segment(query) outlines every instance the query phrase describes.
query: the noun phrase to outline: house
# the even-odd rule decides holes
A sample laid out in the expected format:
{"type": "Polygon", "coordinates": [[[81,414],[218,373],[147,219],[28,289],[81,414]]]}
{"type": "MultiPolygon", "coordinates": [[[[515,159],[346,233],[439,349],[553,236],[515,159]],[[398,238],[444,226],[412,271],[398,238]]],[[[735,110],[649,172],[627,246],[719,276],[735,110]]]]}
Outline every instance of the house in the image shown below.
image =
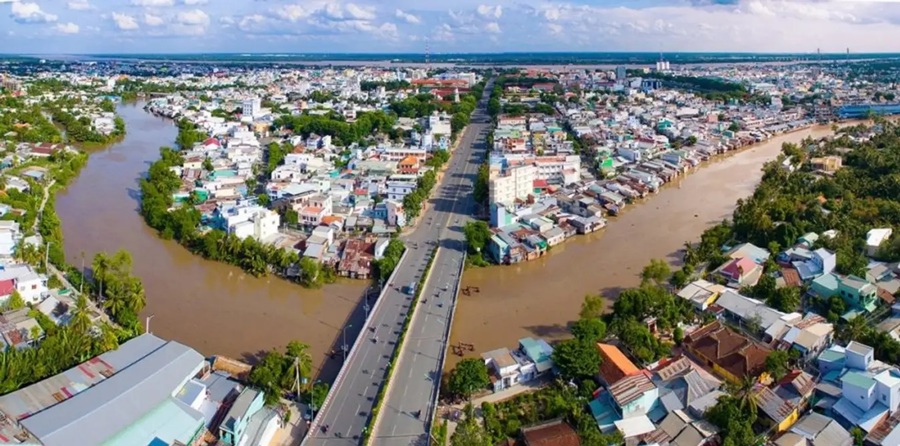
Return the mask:
{"type": "Polygon", "coordinates": [[[811,315],[792,326],[782,338],[782,342],[788,345],[799,353],[802,360],[810,360],[816,357],[826,348],[831,344],[833,340],[834,328],[833,324],[827,323],[821,316],[815,315],[811,315]]]}
{"type": "Polygon", "coordinates": [[[621,379],[614,384],[608,387],[609,394],[614,402],[618,413],[622,419],[626,419],[638,416],[643,416],[649,414],[651,410],[655,408],[659,400],[659,392],[656,386],[646,374],[642,373],[638,373],[621,379]]]}
{"type": "Polygon", "coordinates": [[[871,257],[875,255],[882,243],[890,238],[892,234],[892,228],[876,228],[868,231],[866,237],[866,254],[871,257]]]}
{"type": "MultiPolygon", "coordinates": [[[[890,414],[895,412],[900,404],[900,370],[874,359],[874,348],[852,341],[843,351],[843,369],[830,371],[823,379],[833,381],[840,385],[840,397],[831,408],[836,420],[846,427],[858,426],[866,432],[870,432],[890,414]],[[829,377],[831,373],[839,373],[833,378],[829,377]]],[[[820,366],[824,363],[820,355],[820,366]]]]}
{"type": "Polygon", "coordinates": [[[771,353],[771,349],[765,347],[742,335],[735,332],[717,321],[687,334],[683,343],[687,351],[701,362],[712,368],[714,372],[730,382],[738,382],[745,376],[765,378],[765,358],[771,353]]]}
{"type": "Polygon", "coordinates": [[[47,277],[36,272],[30,265],[24,264],[19,264],[15,265],[11,265],[0,271],[0,282],[12,279],[15,283],[15,288],[26,303],[36,304],[42,300],[49,291],[47,284],[47,277]]]}
{"type": "Polygon", "coordinates": [[[653,371],[652,380],[659,390],[659,398],[663,410],[667,413],[678,410],[686,409],[695,401],[721,387],[722,382],[686,356],[681,356],[671,361],[661,361],[661,365],[653,371]]]}
{"type": "Polygon", "coordinates": [[[738,257],[725,263],[714,271],[727,281],[729,287],[738,288],[753,286],[757,283],[763,272],[762,265],[755,263],[752,259],[745,257],[738,257]]]}
{"type": "Polygon", "coordinates": [[[219,440],[226,445],[233,446],[243,445],[240,441],[244,436],[250,423],[251,418],[264,407],[264,396],[263,392],[250,388],[244,388],[239,395],[225,416],[223,421],[219,428],[219,440]]]}
{"type": "Polygon", "coordinates": [[[36,344],[44,336],[44,332],[37,320],[29,315],[29,308],[16,309],[0,315],[0,335],[3,343],[6,348],[19,349],[29,348],[36,344]]]}
{"type": "Polygon", "coordinates": [[[680,290],[677,294],[678,297],[690,301],[695,308],[699,310],[704,311],[717,300],[721,293],[727,289],[723,286],[700,279],[689,284],[680,290]]]}
{"type": "Polygon", "coordinates": [[[14,255],[17,245],[21,239],[22,235],[18,222],[10,220],[0,220],[0,257],[11,257],[14,255]]]}
{"type": "Polygon", "coordinates": [[[827,299],[836,295],[841,297],[850,309],[850,316],[856,315],[853,312],[870,312],[875,310],[877,306],[877,287],[862,278],[853,275],[845,276],[834,273],[829,273],[821,276],[812,281],[810,291],[815,295],[822,299],[827,299]]]}
{"type": "Polygon", "coordinates": [[[812,169],[828,173],[833,173],[842,168],[842,158],[839,156],[826,156],[822,157],[815,157],[810,159],[810,162],[812,169]]]}
{"type": "Polygon", "coordinates": [[[802,281],[807,282],[824,274],[828,274],[833,272],[836,266],[836,254],[824,248],[821,248],[811,252],[808,260],[802,261],[795,261],[791,263],[797,271],[802,281]]]}
{"type": "Polygon", "coordinates": [[[624,355],[618,347],[608,344],[598,343],[597,347],[601,357],[601,361],[599,373],[601,379],[608,387],[625,377],[641,373],[635,364],[624,355]]]}
{"type": "Polygon", "coordinates": [[[849,432],[833,419],[819,413],[811,412],[802,418],[791,427],[790,431],[776,441],[776,446],[853,446],[853,439],[849,432]],[[797,440],[802,440],[798,444],[797,440]]]}
{"type": "Polygon", "coordinates": [[[752,260],[755,264],[763,265],[768,260],[771,255],[768,250],[756,246],[750,243],[744,243],[734,247],[727,252],[726,256],[730,259],[746,258],[752,260]]]}
{"type": "Polygon", "coordinates": [[[807,372],[800,370],[792,370],[778,381],[778,385],[774,390],[779,397],[788,402],[802,411],[805,409],[809,400],[813,394],[816,384],[815,378],[807,372]]]}
{"type": "Polygon", "coordinates": [[[491,373],[491,379],[493,391],[497,392],[511,387],[519,382],[519,376],[520,372],[518,363],[508,348],[501,348],[484,353],[481,355],[486,365],[491,373]]]}
{"type": "Polygon", "coordinates": [[[758,329],[759,334],[771,333],[774,326],[776,330],[786,327],[786,322],[792,321],[792,319],[800,320],[800,315],[796,314],[788,315],[769,307],[759,300],[744,296],[735,291],[727,289],[719,298],[716,302],[716,306],[721,307],[728,318],[746,325],[755,325],[758,327],[750,327],[758,329]]]}
{"type": "Polygon", "coordinates": [[[535,364],[536,372],[536,377],[542,376],[552,371],[553,365],[552,357],[553,349],[545,340],[527,337],[519,340],[519,350],[523,353],[535,364]]]}
{"type": "Polygon", "coordinates": [[[755,391],[755,401],[760,413],[764,414],[768,422],[764,422],[764,424],[771,424],[777,434],[786,431],[799,417],[799,413],[797,407],[781,398],[778,394],[771,389],[762,385],[758,385],[755,391]]]}
{"type": "MultiPolygon", "coordinates": [[[[659,424],[659,429],[663,431],[668,439],[670,445],[685,446],[705,446],[714,444],[715,436],[717,429],[710,423],[704,420],[695,418],[683,410],[675,410],[670,412],[659,424]]],[[[666,444],[661,442],[658,444],[666,444]]]]}

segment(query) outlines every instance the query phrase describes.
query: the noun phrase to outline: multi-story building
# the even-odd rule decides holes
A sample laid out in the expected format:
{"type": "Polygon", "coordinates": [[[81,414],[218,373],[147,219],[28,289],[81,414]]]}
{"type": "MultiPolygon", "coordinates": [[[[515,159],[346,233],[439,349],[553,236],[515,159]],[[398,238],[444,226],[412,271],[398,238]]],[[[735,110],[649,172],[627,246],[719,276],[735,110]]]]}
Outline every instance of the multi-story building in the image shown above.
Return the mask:
{"type": "Polygon", "coordinates": [[[527,164],[522,165],[512,166],[505,169],[495,169],[491,171],[491,175],[489,181],[489,198],[491,203],[498,203],[506,205],[511,205],[518,199],[524,199],[534,192],[534,181],[537,175],[537,167],[527,164]]]}
{"type": "Polygon", "coordinates": [[[242,110],[244,116],[253,117],[260,115],[261,105],[261,100],[257,97],[245,99],[242,103],[242,110]]]}

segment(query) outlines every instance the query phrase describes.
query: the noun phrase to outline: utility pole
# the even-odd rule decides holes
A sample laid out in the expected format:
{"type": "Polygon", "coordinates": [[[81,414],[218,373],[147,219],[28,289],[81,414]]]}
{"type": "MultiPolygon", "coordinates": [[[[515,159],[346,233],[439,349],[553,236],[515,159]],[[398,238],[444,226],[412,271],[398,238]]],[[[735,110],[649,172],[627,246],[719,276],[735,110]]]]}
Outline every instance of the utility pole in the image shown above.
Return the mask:
{"type": "Polygon", "coordinates": [[[85,273],[84,275],[85,267],[85,256],[83,250],[81,253],[82,266],[81,264],[81,275],[82,273],[81,280],[79,290],[79,294],[83,294],[83,288],[85,280],[85,273]]]}

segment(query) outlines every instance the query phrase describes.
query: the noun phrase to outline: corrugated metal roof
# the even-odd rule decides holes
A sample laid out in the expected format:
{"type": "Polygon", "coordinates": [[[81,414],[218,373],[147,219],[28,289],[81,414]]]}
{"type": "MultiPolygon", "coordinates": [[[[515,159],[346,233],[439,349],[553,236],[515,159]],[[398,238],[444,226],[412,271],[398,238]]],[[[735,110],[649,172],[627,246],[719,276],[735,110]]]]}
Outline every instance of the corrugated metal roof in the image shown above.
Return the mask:
{"type": "MultiPolygon", "coordinates": [[[[165,343],[133,364],[79,396],[50,408],[22,421],[22,425],[31,432],[46,446],[70,446],[73,439],[78,439],[79,444],[94,445],[99,444],[123,430],[165,401],[203,366],[204,358],[199,353],[179,343],[170,341],[165,343]]],[[[120,348],[122,358],[135,357],[130,350],[131,341],[120,348]]],[[[137,338],[140,346],[159,343],[154,339],[140,339],[148,335],[137,338]]]]}

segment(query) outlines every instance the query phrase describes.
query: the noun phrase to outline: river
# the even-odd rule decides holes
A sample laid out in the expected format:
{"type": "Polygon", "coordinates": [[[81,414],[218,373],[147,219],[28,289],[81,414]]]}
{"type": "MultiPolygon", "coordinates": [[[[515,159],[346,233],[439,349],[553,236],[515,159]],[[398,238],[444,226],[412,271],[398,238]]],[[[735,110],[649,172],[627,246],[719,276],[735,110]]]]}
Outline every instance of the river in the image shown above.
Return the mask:
{"type": "MultiPolygon", "coordinates": [[[[577,236],[553,248],[549,254],[537,260],[513,265],[469,269],[464,274],[463,285],[481,288],[479,293],[460,297],[453,325],[451,345],[459,342],[476,344],[471,356],[500,347],[516,347],[519,338],[530,336],[554,340],[569,337],[568,324],[576,318],[584,295],[598,293],[614,299],[622,289],[639,285],[639,273],[653,257],[679,264],[684,241],[698,241],[702,231],[732,214],[737,199],[751,195],[762,176],[761,165],[777,156],[783,142],[797,142],[808,136],[820,137],[832,134],[828,126],[818,126],[777,137],[739,152],[712,161],[664,188],[643,203],[630,206],[617,217],[611,217],[607,229],[585,236],[577,236]]],[[[461,358],[448,354],[448,369],[461,358]]]]}
{"type": "Polygon", "coordinates": [[[94,253],[101,251],[111,252],[124,247],[134,257],[134,272],[142,279],[148,301],[143,316],[153,316],[150,325],[151,331],[163,338],[177,340],[207,355],[224,355],[251,361],[262,351],[283,347],[290,339],[309,343],[316,368],[330,363],[326,355],[350,315],[362,317],[357,307],[367,282],[344,280],[319,290],[309,290],[275,277],[257,278],[244,274],[239,268],[195,256],[175,242],[161,240],[153,230],[146,226],[138,212],[139,178],[144,176],[149,165],[158,158],[160,146],[173,144],[177,131],[170,121],[155,117],[143,111],[140,104],[121,104],[117,110],[126,122],[127,135],[121,142],[91,153],[87,164],[77,179],[57,196],[56,209],[62,221],[68,261],[77,267],[81,266],[83,252],[88,268],[94,253]]]}

